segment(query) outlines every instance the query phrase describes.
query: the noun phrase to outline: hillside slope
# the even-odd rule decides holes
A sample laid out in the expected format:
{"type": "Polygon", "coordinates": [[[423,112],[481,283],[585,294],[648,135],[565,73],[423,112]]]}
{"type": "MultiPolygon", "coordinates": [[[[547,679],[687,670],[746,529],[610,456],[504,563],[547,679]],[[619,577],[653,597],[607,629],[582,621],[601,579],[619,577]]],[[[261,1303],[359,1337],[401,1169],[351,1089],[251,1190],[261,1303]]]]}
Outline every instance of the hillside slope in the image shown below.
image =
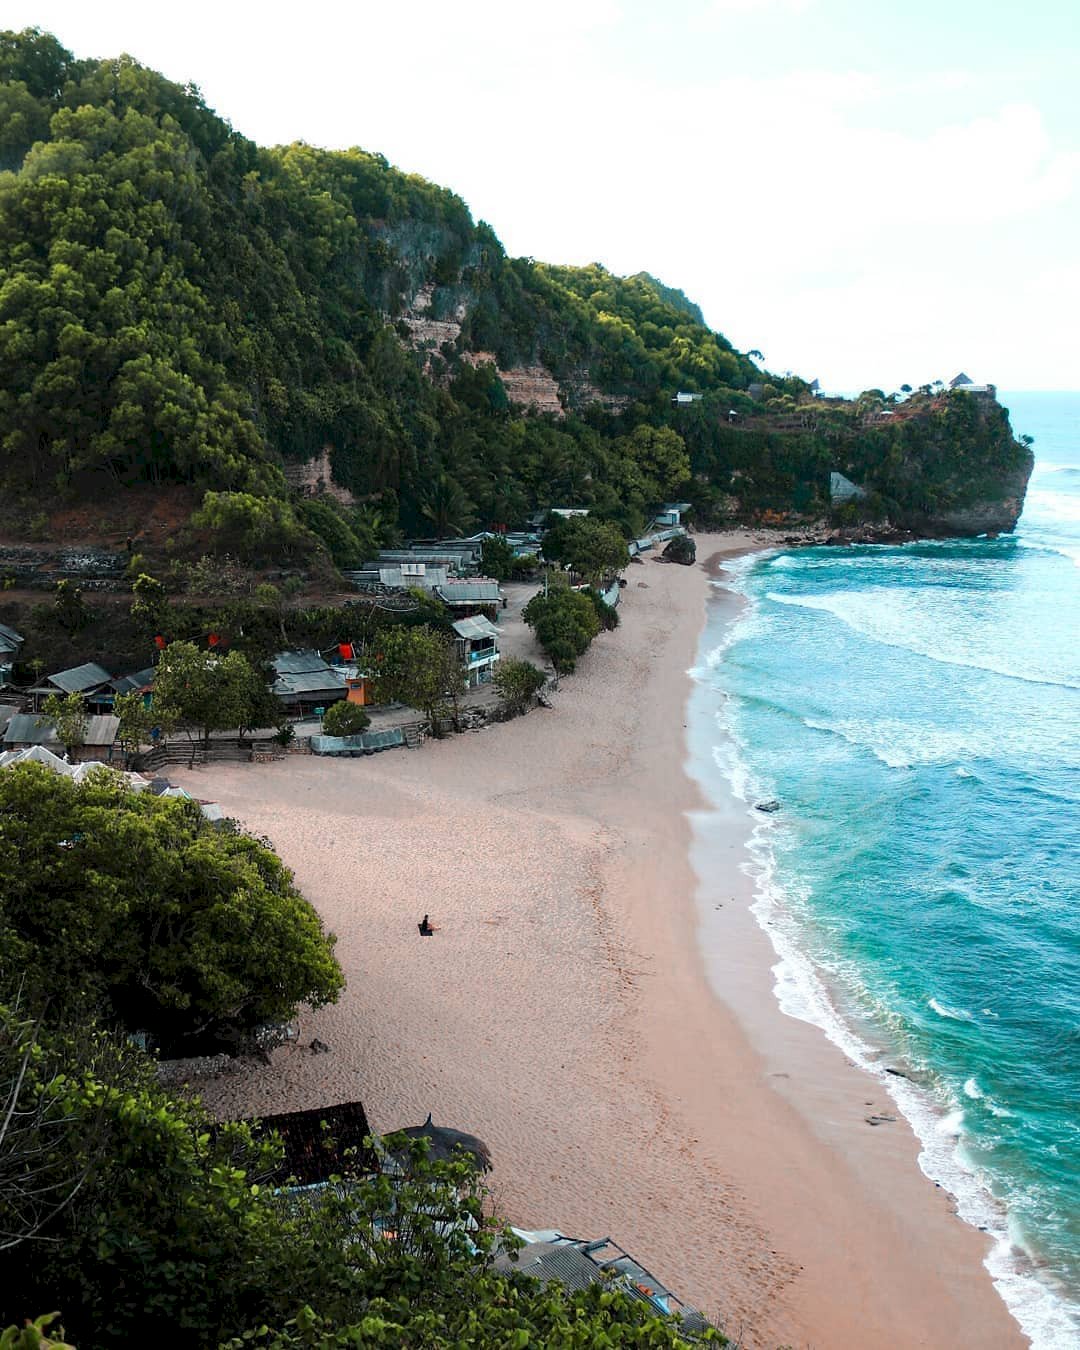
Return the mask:
{"type": "MultiPolygon", "coordinates": [[[[285,555],[325,543],[338,562],[399,530],[430,534],[522,520],[534,508],[573,500],[638,530],[653,503],[672,492],[689,493],[706,517],[827,509],[827,477],[842,443],[848,469],[873,489],[878,511],[900,517],[971,504],[971,466],[938,453],[930,477],[908,449],[899,457],[849,409],[834,412],[832,433],[797,411],[813,401],[803,380],[768,376],[705,324],[695,304],[645,273],[619,279],[598,265],[573,269],[508,258],[490,226],[473,222],[462,199],[359,149],[330,153],[302,144],[266,149],[242,137],[206,107],[195,88],[175,85],[131,59],[77,60],[47,33],[0,33],[0,477],[16,516],[32,514],[44,494],[107,495],[115,483],[176,483],[281,502],[262,516],[285,555]],[[288,486],[334,488],[322,511],[294,512],[288,486]],[[701,393],[697,404],[672,407],[675,391],[701,393]]],[[[966,456],[993,497],[1000,476],[1016,475],[1026,462],[1005,424],[967,434],[966,456]]],[[[215,501],[203,524],[256,515],[246,497],[215,501]]]]}

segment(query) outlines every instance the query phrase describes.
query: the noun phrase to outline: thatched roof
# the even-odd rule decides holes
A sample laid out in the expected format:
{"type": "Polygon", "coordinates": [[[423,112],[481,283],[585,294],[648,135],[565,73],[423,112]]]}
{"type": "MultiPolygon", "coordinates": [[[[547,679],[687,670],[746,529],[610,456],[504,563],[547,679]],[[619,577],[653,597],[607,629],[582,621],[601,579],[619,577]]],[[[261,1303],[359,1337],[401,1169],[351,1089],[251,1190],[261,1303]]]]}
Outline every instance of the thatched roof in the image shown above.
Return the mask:
{"type": "Polygon", "coordinates": [[[430,1144],[428,1156],[435,1161],[454,1161],[463,1152],[471,1158],[477,1170],[484,1172],[491,1170],[492,1165],[490,1152],[486,1144],[476,1136],[450,1128],[433,1126],[431,1113],[422,1125],[407,1128],[399,1132],[411,1139],[426,1138],[430,1144]]]}
{"type": "Polygon", "coordinates": [[[374,1165],[374,1158],[363,1146],[364,1138],[371,1133],[362,1104],[358,1101],[307,1110],[265,1116],[251,1123],[259,1134],[279,1133],[285,1146],[285,1157],[281,1177],[295,1177],[300,1184],[313,1184],[348,1170],[370,1170],[374,1165]]]}

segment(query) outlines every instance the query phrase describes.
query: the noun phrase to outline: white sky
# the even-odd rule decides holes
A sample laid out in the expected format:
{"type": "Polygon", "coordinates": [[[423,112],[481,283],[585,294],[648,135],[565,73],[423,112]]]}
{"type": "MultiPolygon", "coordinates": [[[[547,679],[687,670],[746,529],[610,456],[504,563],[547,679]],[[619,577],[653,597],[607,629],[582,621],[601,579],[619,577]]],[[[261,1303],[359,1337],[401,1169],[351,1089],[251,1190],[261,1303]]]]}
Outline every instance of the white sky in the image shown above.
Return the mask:
{"type": "Polygon", "coordinates": [[[526,5],[490,0],[235,5],[193,0],[176,8],[121,0],[1,0],[0,25],[48,28],[79,56],[113,56],[125,51],[176,80],[196,83],[216,111],[261,144],[303,140],[326,146],[360,145],[459,193],[512,252],[555,262],[601,262],[620,274],[646,269],[700,303],[708,321],[741,348],[761,348],[769,368],[819,377],[827,390],[916,384],[964,371],[1007,388],[1080,388],[1080,100],[1075,93],[1080,45],[1078,0],[1030,0],[1021,8],[980,0],[551,0],[526,5]]]}

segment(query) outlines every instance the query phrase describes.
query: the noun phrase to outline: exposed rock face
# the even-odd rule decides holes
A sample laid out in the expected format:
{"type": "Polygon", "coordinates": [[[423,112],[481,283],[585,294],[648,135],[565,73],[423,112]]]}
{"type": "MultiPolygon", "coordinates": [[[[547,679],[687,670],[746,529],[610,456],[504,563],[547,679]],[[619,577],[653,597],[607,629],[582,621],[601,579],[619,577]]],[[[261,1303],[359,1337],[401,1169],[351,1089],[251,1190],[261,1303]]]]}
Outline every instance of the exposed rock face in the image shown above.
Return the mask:
{"type": "Polygon", "coordinates": [[[941,537],[961,536],[965,537],[986,534],[1012,533],[1023,509],[1027,487],[1034,465],[1034,457],[1029,451],[1025,465],[1002,483],[1002,496],[993,500],[978,501],[967,506],[944,512],[925,521],[914,523],[920,533],[941,537]]]}
{"type": "Polygon", "coordinates": [[[558,383],[547,368],[541,364],[515,367],[505,370],[498,368],[495,355],[489,351],[465,352],[462,359],[475,366],[487,363],[495,366],[510,402],[522,407],[533,408],[537,411],[563,417],[565,413],[558,383]]]}
{"type": "Polygon", "coordinates": [[[427,283],[416,293],[408,310],[402,315],[401,320],[409,329],[409,343],[414,349],[424,351],[438,351],[444,343],[455,343],[461,332],[461,322],[465,316],[465,305],[458,306],[452,319],[435,319],[429,315],[435,288],[434,283],[427,283]]]}
{"type": "Polygon", "coordinates": [[[356,500],[351,492],[333,482],[329,446],[324,446],[319,455],[312,459],[303,463],[285,465],[285,476],[289,486],[303,495],[316,495],[324,493],[333,497],[344,505],[354,505],[356,500]]]}
{"type": "Polygon", "coordinates": [[[564,416],[565,412],[560,396],[558,383],[544,365],[539,364],[517,367],[498,373],[511,402],[524,407],[530,407],[541,413],[551,413],[558,417],[564,416]]]}

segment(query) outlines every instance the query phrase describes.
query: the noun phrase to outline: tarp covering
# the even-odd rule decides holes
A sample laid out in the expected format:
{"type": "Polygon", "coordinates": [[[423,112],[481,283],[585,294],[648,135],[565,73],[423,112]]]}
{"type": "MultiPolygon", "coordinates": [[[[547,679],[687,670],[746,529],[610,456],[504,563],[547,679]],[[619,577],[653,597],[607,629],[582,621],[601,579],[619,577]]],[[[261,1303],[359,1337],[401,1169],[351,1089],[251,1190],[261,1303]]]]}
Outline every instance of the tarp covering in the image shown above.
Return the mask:
{"type": "Polygon", "coordinates": [[[403,728],[397,727],[379,731],[370,731],[347,737],[311,736],[310,741],[312,752],[316,754],[349,757],[375,753],[382,750],[406,745],[403,728]]]}

